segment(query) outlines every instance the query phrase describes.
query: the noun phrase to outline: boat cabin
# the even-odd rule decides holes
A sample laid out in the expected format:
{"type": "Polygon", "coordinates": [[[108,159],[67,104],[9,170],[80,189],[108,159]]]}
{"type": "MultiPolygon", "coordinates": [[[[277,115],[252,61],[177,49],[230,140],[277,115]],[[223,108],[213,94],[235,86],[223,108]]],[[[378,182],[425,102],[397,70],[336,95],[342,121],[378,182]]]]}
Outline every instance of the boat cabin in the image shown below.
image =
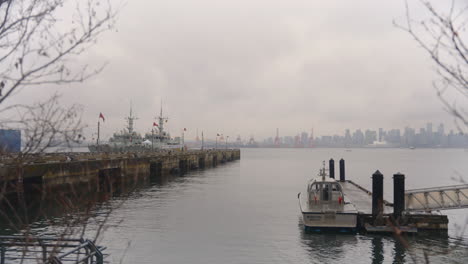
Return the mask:
{"type": "Polygon", "coordinates": [[[307,189],[308,193],[308,198],[310,206],[324,204],[326,203],[329,204],[343,205],[344,203],[342,188],[338,182],[331,178],[324,178],[320,177],[312,180],[309,184],[307,189]]]}

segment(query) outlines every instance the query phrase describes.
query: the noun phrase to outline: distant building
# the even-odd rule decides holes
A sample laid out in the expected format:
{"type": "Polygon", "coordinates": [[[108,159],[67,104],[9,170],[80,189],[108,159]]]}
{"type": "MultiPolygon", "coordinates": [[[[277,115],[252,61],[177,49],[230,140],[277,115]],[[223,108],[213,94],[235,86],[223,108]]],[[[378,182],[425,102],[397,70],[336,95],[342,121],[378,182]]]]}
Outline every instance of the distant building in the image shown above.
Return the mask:
{"type": "Polygon", "coordinates": [[[416,136],[415,131],[414,129],[409,127],[405,127],[403,138],[404,136],[404,138],[402,142],[403,146],[408,147],[415,147],[416,145],[416,136]]]}
{"type": "Polygon", "coordinates": [[[426,140],[428,145],[431,146],[433,145],[433,137],[434,139],[433,130],[433,126],[431,122],[430,122],[426,124],[426,140]]]}
{"type": "Polygon", "coordinates": [[[376,131],[366,130],[365,133],[365,145],[370,145],[374,143],[377,139],[377,135],[376,131]]]}
{"type": "Polygon", "coordinates": [[[301,135],[301,143],[302,147],[309,147],[309,137],[307,132],[302,132],[301,135]]]}
{"type": "Polygon", "coordinates": [[[5,152],[20,152],[21,150],[21,131],[19,130],[5,129],[0,129],[0,153],[5,152]]]}
{"type": "Polygon", "coordinates": [[[364,138],[365,140],[364,133],[359,129],[353,133],[352,141],[353,145],[358,146],[363,146],[364,144],[364,138]]]}
{"type": "Polygon", "coordinates": [[[290,136],[285,136],[284,139],[283,144],[288,147],[290,147],[294,146],[294,137],[290,136]]]}
{"type": "Polygon", "coordinates": [[[438,127],[438,129],[437,131],[440,135],[444,135],[445,133],[444,129],[444,125],[441,123],[438,127]]]}
{"type": "Polygon", "coordinates": [[[379,128],[379,133],[378,137],[379,135],[379,140],[377,141],[382,142],[384,139],[384,132],[383,128],[379,128]]]}
{"type": "Polygon", "coordinates": [[[401,138],[400,129],[392,129],[387,132],[386,139],[387,142],[395,146],[400,145],[401,143],[401,138]]]}
{"type": "Polygon", "coordinates": [[[344,142],[345,146],[346,147],[350,146],[352,144],[352,140],[351,136],[350,129],[346,129],[345,134],[344,142]]]}

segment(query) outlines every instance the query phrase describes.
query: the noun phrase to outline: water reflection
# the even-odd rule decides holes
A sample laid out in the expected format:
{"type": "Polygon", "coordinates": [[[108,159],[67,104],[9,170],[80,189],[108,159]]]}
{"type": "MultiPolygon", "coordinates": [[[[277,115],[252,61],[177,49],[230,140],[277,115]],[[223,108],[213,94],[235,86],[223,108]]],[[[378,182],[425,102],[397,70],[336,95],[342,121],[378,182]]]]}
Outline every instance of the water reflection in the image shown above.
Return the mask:
{"type": "Polygon", "coordinates": [[[52,184],[45,182],[30,184],[21,184],[13,182],[8,183],[10,190],[19,190],[13,192],[7,193],[0,198],[0,234],[5,235],[12,235],[32,228],[34,233],[39,235],[42,230],[50,226],[61,226],[75,224],[81,224],[91,218],[97,217],[107,211],[112,210],[106,203],[111,200],[124,200],[133,192],[141,190],[150,185],[149,182],[150,177],[145,176],[137,177],[122,175],[124,177],[101,177],[84,182],[79,182],[56,184],[52,184]]]}
{"type": "Polygon", "coordinates": [[[332,260],[337,260],[345,258],[346,250],[353,246],[357,244],[358,240],[354,234],[323,233],[314,233],[306,232],[303,225],[302,221],[302,217],[299,217],[299,222],[298,227],[300,231],[301,241],[303,246],[310,256],[310,258],[319,262],[326,263],[332,260]]]}
{"type": "Polygon", "coordinates": [[[394,255],[393,263],[405,263],[406,261],[406,244],[400,239],[396,239],[394,243],[393,253],[394,255]]]}
{"type": "Polygon", "coordinates": [[[300,241],[309,256],[311,261],[316,262],[340,262],[349,258],[359,256],[361,259],[366,254],[373,264],[392,263],[406,263],[421,262],[425,263],[427,261],[437,263],[446,261],[458,263],[453,258],[454,255],[458,256],[460,263],[464,263],[468,257],[468,246],[466,241],[457,239],[451,238],[445,232],[421,232],[415,235],[405,235],[398,237],[389,234],[385,235],[369,234],[355,234],[325,233],[305,232],[301,217],[299,217],[298,226],[300,233],[300,241]]]}
{"type": "Polygon", "coordinates": [[[9,188],[15,190],[19,185],[22,191],[7,193],[0,198],[0,235],[12,235],[31,228],[36,235],[40,235],[43,230],[51,230],[53,226],[59,227],[73,223],[76,227],[91,218],[98,218],[107,213],[118,208],[122,201],[139,199],[149,189],[158,190],[162,187],[176,181],[180,183],[189,180],[194,176],[181,177],[182,175],[140,173],[129,175],[100,175],[85,182],[61,183],[62,184],[42,182],[31,184],[10,183],[9,188]],[[108,203],[116,201],[112,204],[108,203]]]}
{"type": "Polygon", "coordinates": [[[384,245],[382,239],[382,237],[378,236],[376,236],[371,239],[372,243],[372,264],[379,264],[383,263],[384,259],[383,248],[384,250],[384,245]]]}

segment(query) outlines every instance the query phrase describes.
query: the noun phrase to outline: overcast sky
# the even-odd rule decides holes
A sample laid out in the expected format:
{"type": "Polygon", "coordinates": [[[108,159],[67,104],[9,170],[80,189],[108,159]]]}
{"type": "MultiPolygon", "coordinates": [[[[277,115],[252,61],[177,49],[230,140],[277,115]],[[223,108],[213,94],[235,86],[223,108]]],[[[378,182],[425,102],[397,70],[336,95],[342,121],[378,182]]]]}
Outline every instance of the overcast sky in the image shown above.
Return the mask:
{"type": "Polygon", "coordinates": [[[142,133],[150,130],[154,118],[159,112],[161,98],[165,114],[170,118],[168,127],[173,136],[178,136],[183,128],[187,128],[186,138],[194,138],[196,129],[205,130],[205,137],[212,137],[219,132],[234,138],[239,134],[244,138],[254,135],[257,140],[274,135],[277,127],[282,135],[293,135],[313,128],[316,136],[328,134],[343,134],[345,129],[421,127],[428,121],[452,126],[453,118],[445,112],[432,87],[432,81],[437,78],[430,58],[416,44],[409,35],[392,24],[393,19],[402,19],[405,11],[403,1],[355,1],[238,0],[234,1],[216,0],[132,0],[127,2],[120,12],[116,31],[105,33],[98,42],[82,59],[89,64],[109,62],[104,72],[83,84],[54,88],[64,95],[64,103],[78,103],[84,106],[83,118],[89,124],[88,133],[94,132],[99,112],[103,113],[107,120],[101,128],[105,137],[125,125],[124,120],[132,100],[134,111],[139,118],[135,127],[142,133]]]}

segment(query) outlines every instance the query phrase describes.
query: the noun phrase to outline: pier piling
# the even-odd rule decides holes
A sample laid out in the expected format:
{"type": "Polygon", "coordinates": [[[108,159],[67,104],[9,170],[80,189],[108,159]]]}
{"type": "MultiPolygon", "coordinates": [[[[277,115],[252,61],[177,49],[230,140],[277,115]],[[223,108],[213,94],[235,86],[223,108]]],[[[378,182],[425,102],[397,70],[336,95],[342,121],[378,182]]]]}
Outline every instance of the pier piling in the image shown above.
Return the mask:
{"type": "Polygon", "coordinates": [[[383,214],[383,175],[378,169],[372,176],[372,215],[374,219],[378,216],[383,214]]]}
{"type": "Polygon", "coordinates": [[[162,173],[162,162],[154,162],[150,163],[150,176],[152,177],[156,177],[161,175],[162,173]]]}
{"type": "Polygon", "coordinates": [[[400,173],[397,173],[393,175],[393,185],[394,183],[393,189],[394,187],[393,206],[394,210],[393,214],[395,219],[397,219],[401,217],[402,213],[405,209],[405,175],[400,173]]]}
{"type": "Polygon", "coordinates": [[[329,172],[330,178],[333,178],[334,180],[335,176],[335,170],[334,161],[335,160],[331,159],[329,161],[329,172]]]}
{"type": "Polygon", "coordinates": [[[345,180],[345,163],[344,159],[342,159],[339,161],[340,171],[340,182],[344,182],[345,180]]]}

